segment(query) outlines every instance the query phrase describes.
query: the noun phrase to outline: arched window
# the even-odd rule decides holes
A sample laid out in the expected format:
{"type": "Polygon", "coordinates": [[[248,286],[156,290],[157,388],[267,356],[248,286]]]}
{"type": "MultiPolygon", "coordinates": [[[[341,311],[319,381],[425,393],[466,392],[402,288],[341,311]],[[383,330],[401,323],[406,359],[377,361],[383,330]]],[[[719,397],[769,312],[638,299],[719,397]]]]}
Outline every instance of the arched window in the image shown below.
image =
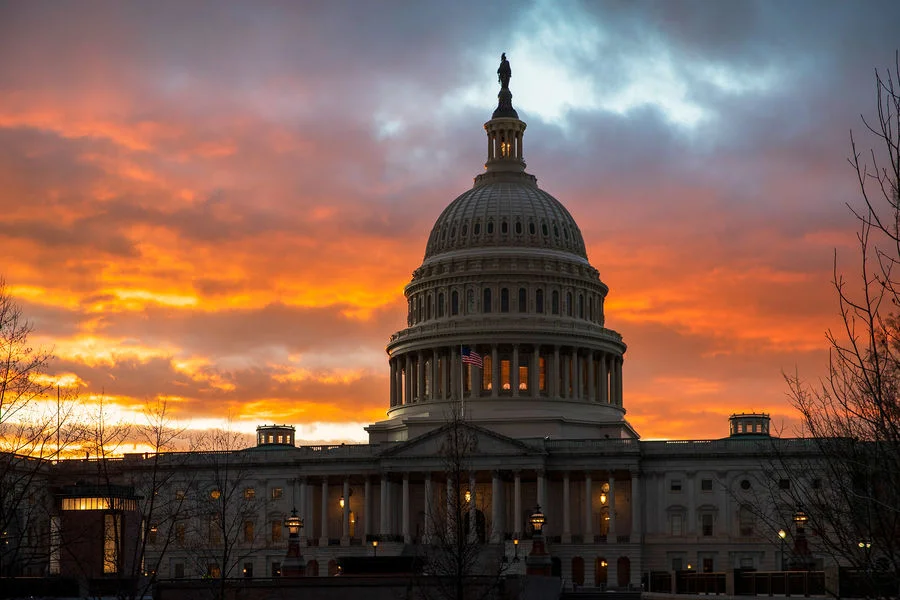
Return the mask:
{"type": "Polygon", "coordinates": [[[544,294],[542,289],[538,289],[536,292],[536,312],[540,314],[544,314],[544,294]]]}
{"type": "Polygon", "coordinates": [[[551,297],[551,313],[557,315],[560,313],[559,298],[559,292],[553,289],[551,297]]]}
{"type": "Polygon", "coordinates": [[[519,288],[518,297],[518,310],[521,314],[527,311],[527,291],[525,287],[519,288]]]}
{"type": "Polygon", "coordinates": [[[437,313],[437,318],[442,318],[444,315],[444,300],[445,300],[443,291],[438,294],[437,313]]]}
{"type": "Polygon", "coordinates": [[[483,303],[482,309],[484,313],[490,313],[492,310],[492,305],[491,288],[484,288],[483,293],[483,303]]]}
{"type": "Polygon", "coordinates": [[[476,236],[480,235],[481,227],[481,226],[480,222],[476,222],[474,226],[474,235],[476,236]]]}
{"type": "Polygon", "coordinates": [[[509,312],[509,291],[506,287],[501,289],[500,308],[500,312],[505,313],[509,312]]]}
{"type": "Polygon", "coordinates": [[[426,317],[428,320],[432,319],[433,305],[433,298],[431,294],[429,294],[426,299],[426,317]]]}
{"type": "Polygon", "coordinates": [[[570,317],[573,316],[573,310],[572,293],[567,291],[565,299],[566,304],[565,305],[566,315],[570,317]]]}
{"type": "Polygon", "coordinates": [[[535,235],[536,233],[536,228],[534,222],[530,222],[529,225],[529,231],[530,235],[535,235]]]}
{"type": "Polygon", "coordinates": [[[516,221],[515,226],[515,233],[518,234],[522,234],[523,229],[522,226],[521,222],[516,221]]]}
{"type": "Polygon", "coordinates": [[[466,314],[472,315],[476,313],[476,308],[475,293],[473,289],[468,289],[466,295],[466,299],[467,303],[466,308],[466,314]]]}
{"type": "Polygon", "coordinates": [[[594,300],[592,295],[588,295],[588,319],[592,322],[593,322],[593,318],[594,300]]]}
{"type": "Polygon", "coordinates": [[[504,221],[501,222],[501,233],[505,235],[506,234],[508,233],[508,222],[504,220],[504,221]]]}
{"type": "Polygon", "coordinates": [[[455,316],[459,314],[459,296],[458,291],[454,290],[451,294],[451,315],[455,316]]]}
{"type": "Polygon", "coordinates": [[[578,304],[577,308],[578,312],[578,318],[584,319],[584,298],[583,294],[579,294],[577,300],[578,304]]]}
{"type": "Polygon", "coordinates": [[[488,234],[492,234],[494,230],[494,225],[492,221],[489,221],[487,224],[487,232],[488,234]]]}

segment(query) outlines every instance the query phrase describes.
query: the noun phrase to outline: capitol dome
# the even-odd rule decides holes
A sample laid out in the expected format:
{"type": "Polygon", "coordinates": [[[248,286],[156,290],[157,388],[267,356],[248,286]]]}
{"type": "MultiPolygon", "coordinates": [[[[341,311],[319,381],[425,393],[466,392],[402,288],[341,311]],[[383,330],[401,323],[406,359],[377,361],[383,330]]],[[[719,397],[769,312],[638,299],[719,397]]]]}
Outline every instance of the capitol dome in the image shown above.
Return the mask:
{"type": "Polygon", "coordinates": [[[367,427],[372,442],[406,440],[438,427],[454,415],[488,429],[519,439],[554,437],[576,439],[634,438],[638,436],[624,418],[622,368],[625,345],[620,334],[605,327],[604,303],[609,290],[588,260],[584,240],[576,221],[560,201],[538,187],[536,177],[526,172],[524,157],[525,124],[514,109],[508,84],[511,73],[505,58],[501,64],[498,107],[484,127],[488,140],[485,170],[474,178],[474,185],[451,202],[436,220],[427,242],[424,258],[404,291],[408,304],[407,327],[393,334],[387,346],[391,371],[391,390],[387,419],[367,427]]]}

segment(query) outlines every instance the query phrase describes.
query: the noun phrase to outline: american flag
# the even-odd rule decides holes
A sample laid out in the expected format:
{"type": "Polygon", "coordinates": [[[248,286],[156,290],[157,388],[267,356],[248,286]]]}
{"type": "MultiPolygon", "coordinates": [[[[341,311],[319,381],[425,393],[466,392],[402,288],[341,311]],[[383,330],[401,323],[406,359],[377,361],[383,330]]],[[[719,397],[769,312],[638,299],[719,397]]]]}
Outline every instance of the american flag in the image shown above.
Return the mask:
{"type": "Polygon", "coordinates": [[[463,364],[469,364],[475,366],[479,368],[483,368],[483,361],[482,356],[473,350],[468,347],[463,346],[461,349],[461,355],[463,364]]]}

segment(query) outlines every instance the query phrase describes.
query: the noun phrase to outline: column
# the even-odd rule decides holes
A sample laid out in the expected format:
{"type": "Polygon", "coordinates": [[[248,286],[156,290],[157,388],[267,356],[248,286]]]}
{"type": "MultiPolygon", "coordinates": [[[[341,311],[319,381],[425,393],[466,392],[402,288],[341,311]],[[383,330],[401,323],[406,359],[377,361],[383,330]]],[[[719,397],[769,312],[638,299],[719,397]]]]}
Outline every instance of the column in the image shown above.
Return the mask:
{"type": "Polygon", "coordinates": [[[518,344],[513,344],[513,354],[510,371],[510,382],[512,390],[512,395],[515,397],[519,395],[519,385],[520,381],[519,374],[519,348],[518,344]]]}
{"type": "Polygon", "coordinates": [[[469,541],[473,542],[477,540],[477,511],[476,507],[477,503],[476,490],[476,481],[475,474],[471,472],[469,480],[469,490],[471,495],[468,510],[469,508],[469,517],[468,519],[469,525],[467,533],[469,541]]]}
{"type": "Polygon", "coordinates": [[[457,539],[455,533],[456,529],[456,525],[454,522],[458,515],[456,513],[454,509],[454,493],[455,493],[453,481],[448,474],[446,482],[446,517],[447,515],[445,526],[447,530],[446,533],[448,541],[453,542],[457,539]]]}
{"type": "Polygon", "coordinates": [[[454,358],[454,349],[451,345],[448,349],[447,361],[448,365],[448,387],[449,395],[448,399],[460,399],[457,395],[458,391],[457,378],[457,371],[454,358]]]}
{"type": "Polygon", "coordinates": [[[616,397],[616,391],[617,387],[616,380],[616,360],[615,356],[610,356],[609,361],[609,402],[612,406],[617,404],[616,397]]]}
{"type": "Polygon", "coordinates": [[[319,546],[327,546],[329,537],[328,528],[328,482],[327,478],[323,478],[321,486],[321,532],[319,546]]]}
{"type": "Polygon", "coordinates": [[[492,474],[492,516],[490,540],[491,543],[500,543],[503,539],[503,535],[502,518],[501,514],[503,508],[501,495],[502,483],[499,471],[495,470],[492,474]]]}
{"type": "Polygon", "coordinates": [[[423,402],[426,400],[425,379],[425,368],[424,353],[419,350],[417,357],[417,374],[418,378],[417,387],[417,402],[423,402]]]}
{"type": "Polygon", "coordinates": [[[439,373],[438,363],[439,361],[439,355],[437,350],[432,350],[431,369],[432,370],[431,377],[432,387],[431,400],[437,400],[441,399],[441,391],[438,373],[439,373]]]}
{"type": "Polygon", "coordinates": [[[561,397],[559,381],[560,375],[560,355],[559,346],[553,345],[553,356],[551,372],[549,379],[551,396],[556,397],[561,397]]]}
{"type": "Polygon", "coordinates": [[[595,368],[594,353],[591,349],[588,354],[588,395],[587,400],[591,402],[596,402],[595,385],[595,368]]]}
{"type": "Polygon", "coordinates": [[[343,484],[343,493],[344,503],[342,509],[342,529],[341,546],[350,546],[350,523],[349,519],[350,509],[350,482],[349,477],[345,477],[343,484]]]}
{"type": "Polygon", "coordinates": [[[571,395],[570,387],[571,379],[570,375],[571,371],[570,366],[571,356],[567,353],[562,356],[563,366],[563,391],[562,396],[568,399],[571,395]]]}
{"type": "Polygon", "coordinates": [[[536,398],[540,396],[540,346],[535,343],[533,350],[530,371],[529,369],[530,379],[529,387],[530,389],[530,395],[536,398]]]}
{"type": "Polygon", "coordinates": [[[498,345],[494,344],[491,347],[492,356],[491,365],[492,372],[491,377],[492,386],[491,395],[492,398],[497,398],[499,395],[499,375],[500,371],[498,345]]]}
{"type": "Polygon", "coordinates": [[[390,406],[392,407],[397,404],[396,399],[396,363],[392,358],[389,362],[390,368],[390,406]]]}
{"type": "Polygon", "coordinates": [[[409,519],[410,515],[409,480],[409,473],[404,473],[402,480],[402,505],[401,530],[404,540],[407,544],[411,542],[410,529],[410,523],[409,519]]]}
{"type": "Polygon", "coordinates": [[[640,485],[639,474],[636,472],[632,472],[631,479],[631,504],[632,522],[630,538],[630,543],[641,543],[642,532],[642,528],[641,524],[643,513],[641,505],[640,485]]]}
{"type": "Polygon", "coordinates": [[[601,352],[599,363],[600,370],[599,375],[599,401],[604,404],[609,402],[608,391],[608,379],[607,358],[607,354],[601,352]]]}
{"type": "MultiPolygon", "coordinates": [[[[308,519],[307,503],[308,498],[307,479],[304,477],[300,479],[300,490],[299,499],[300,497],[299,514],[300,518],[307,524],[312,525],[312,520],[308,519]]],[[[305,527],[300,529],[300,542],[301,546],[307,546],[308,529],[305,527]]]]}
{"type": "Polygon", "coordinates": [[[428,544],[432,542],[434,521],[433,508],[432,474],[429,472],[425,474],[424,490],[425,502],[424,508],[425,512],[424,519],[424,543],[428,544]]]}
{"type": "Polygon", "coordinates": [[[388,481],[387,474],[382,474],[380,485],[380,523],[379,532],[380,536],[385,536],[389,534],[388,517],[388,481]]]}
{"type": "Polygon", "coordinates": [[[563,472],[563,522],[562,543],[571,543],[571,527],[570,504],[570,478],[568,472],[563,472]]]}
{"type": "Polygon", "coordinates": [[[622,371],[623,363],[623,359],[618,357],[616,362],[617,374],[616,380],[617,384],[617,405],[622,407],[623,403],[623,375],[622,371]]]}
{"type": "Polygon", "coordinates": [[[616,505],[615,482],[615,478],[611,471],[608,482],[609,486],[608,500],[609,512],[609,524],[607,537],[608,543],[615,543],[617,539],[616,528],[616,505]]]}
{"type": "Polygon", "coordinates": [[[518,539],[522,539],[522,530],[521,526],[522,512],[521,479],[521,473],[517,470],[514,475],[514,503],[513,530],[514,538],[518,539]]]}
{"type": "Polygon", "coordinates": [[[405,379],[406,395],[407,399],[405,403],[410,404],[416,402],[416,396],[414,386],[415,378],[414,380],[413,361],[409,352],[404,355],[405,367],[405,379]]]}
{"type": "Polygon", "coordinates": [[[537,495],[537,502],[541,507],[545,515],[549,513],[547,505],[546,507],[545,488],[545,471],[541,469],[537,471],[536,487],[537,495]]]}
{"type": "Polygon", "coordinates": [[[592,477],[590,472],[585,472],[585,512],[584,543],[594,543],[594,536],[592,528],[593,522],[592,488],[592,477]]]}
{"type": "Polygon", "coordinates": [[[577,400],[582,400],[582,375],[581,356],[578,348],[574,348],[572,357],[573,363],[572,371],[573,383],[573,398],[577,400]]]}
{"type": "MultiPolygon", "coordinates": [[[[370,533],[372,533],[373,529],[370,524],[372,509],[371,486],[371,482],[369,477],[365,475],[364,490],[363,527],[361,537],[364,546],[370,533]]],[[[357,517],[357,525],[359,522],[359,517],[357,517]]]]}

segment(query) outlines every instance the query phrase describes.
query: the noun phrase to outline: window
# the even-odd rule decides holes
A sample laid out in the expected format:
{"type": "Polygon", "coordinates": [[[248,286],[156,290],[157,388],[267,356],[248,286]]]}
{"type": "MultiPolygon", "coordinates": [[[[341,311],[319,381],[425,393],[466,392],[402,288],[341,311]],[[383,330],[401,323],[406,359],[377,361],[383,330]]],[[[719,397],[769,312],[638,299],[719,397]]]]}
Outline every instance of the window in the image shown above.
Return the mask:
{"type": "Polygon", "coordinates": [[[180,579],[185,577],[185,572],[184,563],[175,563],[173,571],[174,571],[174,578],[180,579]]]}
{"type": "Polygon", "coordinates": [[[577,308],[578,318],[583,319],[584,317],[584,298],[582,294],[579,294],[577,300],[577,308]]]}
{"type": "Polygon", "coordinates": [[[207,566],[207,577],[213,579],[221,577],[221,571],[218,565],[214,563],[209,563],[207,566]]]}
{"type": "Polygon", "coordinates": [[[248,500],[251,500],[255,498],[255,488],[250,487],[246,487],[244,491],[244,498],[248,500]]]}
{"type": "Polygon", "coordinates": [[[702,559],[702,573],[712,573],[714,570],[714,562],[713,558],[706,557],[702,559]]]}
{"type": "Polygon", "coordinates": [[[451,315],[459,315],[459,297],[458,293],[455,289],[451,294],[451,315]]]}
{"type": "Polygon", "coordinates": [[[491,289],[486,287],[483,291],[483,313],[489,313],[492,311],[491,294],[491,289]]]}
{"type": "Polygon", "coordinates": [[[790,488],[790,481],[787,479],[780,479],[779,482],[779,488],[783,490],[789,490],[790,488]]]}
{"type": "Polygon", "coordinates": [[[521,222],[516,222],[515,225],[515,233],[518,234],[522,234],[523,230],[521,222]]]}
{"type": "Polygon", "coordinates": [[[480,222],[476,222],[473,229],[474,235],[480,235],[481,227],[481,226],[480,222]]]}
{"type": "Polygon", "coordinates": [[[466,314],[472,315],[476,313],[476,308],[475,293],[473,289],[468,289],[466,295],[467,305],[466,310],[466,314]]]}
{"type": "Polygon", "coordinates": [[[536,290],[536,312],[540,314],[544,313],[544,297],[543,290],[536,290]]]}
{"type": "Polygon", "coordinates": [[[280,577],[281,575],[281,563],[279,562],[273,562],[271,565],[271,576],[274,577],[280,577]]]}
{"type": "Polygon", "coordinates": [[[570,317],[573,316],[572,296],[572,292],[566,292],[566,315],[570,317]]]}
{"type": "Polygon", "coordinates": [[[713,489],[713,483],[712,479],[701,479],[701,491],[707,492],[711,492],[713,489]]]}
{"type": "Polygon", "coordinates": [[[186,494],[185,490],[184,490],[178,489],[180,490],[176,490],[175,497],[178,501],[184,500],[186,494]]]}
{"type": "Polygon", "coordinates": [[[672,536],[683,536],[683,515],[680,513],[674,513],[670,515],[670,532],[672,536]]]}
{"type": "Polygon", "coordinates": [[[482,390],[488,391],[492,389],[492,377],[493,373],[492,366],[492,354],[488,354],[483,357],[482,384],[482,390]]]}
{"type": "Polygon", "coordinates": [[[559,293],[557,290],[553,290],[551,296],[551,313],[557,316],[560,312],[559,301],[559,293]]]}
{"type": "Polygon", "coordinates": [[[276,543],[281,542],[282,538],[282,533],[283,525],[281,520],[273,520],[271,528],[271,542],[276,543]]]}
{"type": "Polygon", "coordinates": [[[741,489],[745,490],[749,490],[751,487],[751,483],[749,480],[745,479],[740,482],[740,485],[741,489]]]}
{"type": "Polygon", "coordinates": [[[103,572],[106,574],[113,574],[118,573],[119,561],[119,540],[121,536],[121,515],[115,514],[106,514],[104,517],[104,553],[103,572]]]}
{"type": "Polygon", "coordinates": [[[713,536],[713,515],[709,513],[704,513],[701,516],[702,536],[713,536]]]}
{"type": "Polygon", "coordinates": [[[438,297],[437,312],[437,317],[441,319],[444,315],[444,293],[439,293],[438,297]]]}
{"type": "Polygon", "coordinates": [[[176,543],[179,547],[183,546],[185,542],[186,528],[185,523],[176,523],[175,528],[175,539],[176,543]]]}
{"type": "Polygon", "coordinates": [[[527,292],[526,288],[519,288],[518,297],[518,309],[521,314],[527,311],[527,292]]]}
{"type": "Polygon", "coordinates": [[[675,571],[679,571],[683,570],[683,559],[680,557],[676,557],[672,559],[672,570],[675,571]]]}
{"type": "Polygon", "coordinates": [[[148,544],[156,544],[158,537],[158,525],[151,525],[148,530],[148,544]]]}
{"type": "Polygon", "coordinates": [[[508,233],[508,222],[504,221],[501,224],[501,233],[505,235],[506,234],[508,233]]]}
{"type": "Polygon", "coordinates": [[[509,291],[506,287],[501,289],[500,308],[500,312],[505,313],[509,312],[509,291]]]}
{"type": "Polygon", "coordinates": [[[246,578],[253,578],[253,562],[245,562],[243,565],[243,576],[246,578]]]}
{"type": "Polygon", "coordinates": [[[488,234],[492,234],[494,230],[494,226],[492,221],[489,221],[487,224],[487,232],[488,234]]]}
{"type": "Polygon", "coordinates": [[[682,481],[679,479],[674,479],[670,481],[670,491],[673,492],[681,492],[682,488],[682,481]]]}
{"type": "Polygon", "coordinates": [[[754,532],[755,519],[753,511],[750,506],[745,505],[740,507],[739,512],[739,532],[741,536],[752,536],[754,532]]]}
{"type": "Polygon", "coordinates": [[[253,543],[255,535],[254,529],[254,525],[253,521],[244,521],[243,528],[243,535],[245,543],[253,543]]]}
{"type": "Polygon", "coordinates": [[[549,232],[548,227],[546,223],[542,223],[541,227],[543,236],[548,237],[549,236],[549,232]]]}
{"type": "Polygon", "coordinates": [[[536,228],[534,223],[530,221],[529,226],[529,232],[532,236],[536,234],[536,228]]]}
{"type": "Polygon", "coordinates": [[[273,487],[271,490],[271,497],[274,501],[275,500],[282,498],[283,494],[283,488],[279,487],[273,487]]]}
{"type": "Polygon", "coordinates": [[[431,295],[429,294],[426,299],[426,317],[429,321],[432,317],[433,300],[431,295]]]}

